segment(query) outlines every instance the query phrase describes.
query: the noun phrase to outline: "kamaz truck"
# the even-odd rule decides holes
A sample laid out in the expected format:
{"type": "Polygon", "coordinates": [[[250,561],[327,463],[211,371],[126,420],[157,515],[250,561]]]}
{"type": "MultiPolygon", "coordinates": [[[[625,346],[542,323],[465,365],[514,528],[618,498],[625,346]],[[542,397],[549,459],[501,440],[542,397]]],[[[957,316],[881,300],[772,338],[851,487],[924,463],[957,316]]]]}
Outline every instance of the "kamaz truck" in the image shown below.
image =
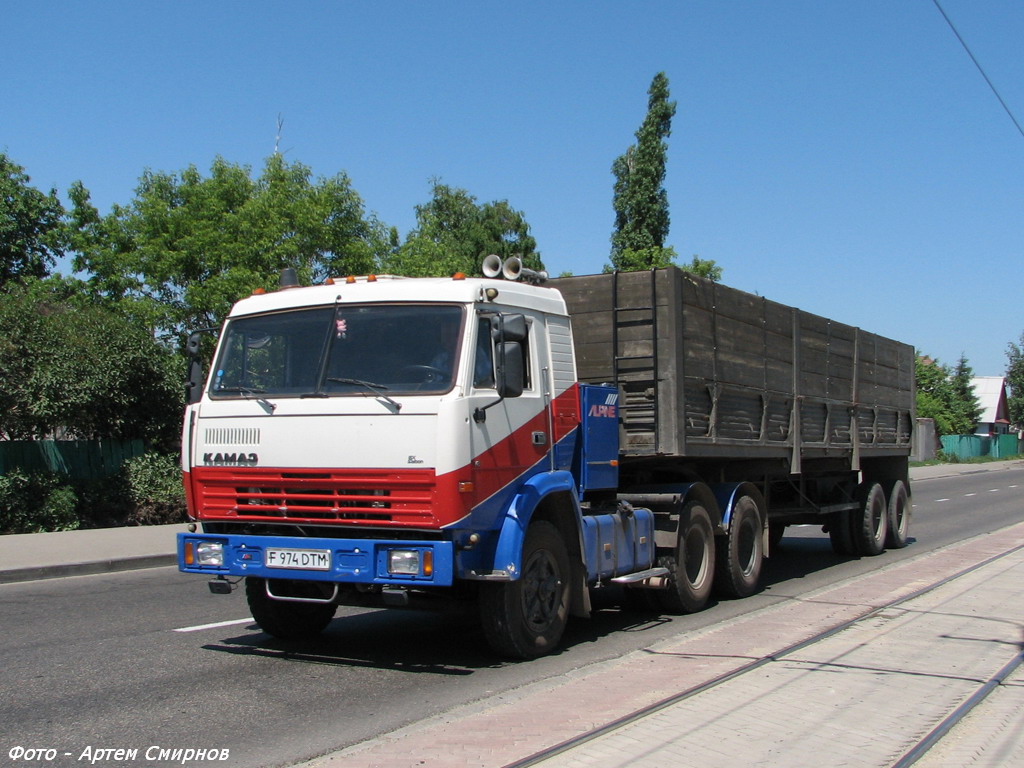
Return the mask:
{"type": "Polygon", "coordinates": [[[477,606],[487,642],[501,655],[529,659],[557,648],[569,618],[588,616],[593,592],[609,586],[669,614],[700,611],[714,594],[734,599],[758,592],[763,562],[791,524],[819,525],[841,555],[869,556],[907,545],[911,512],[908,464],[914,420],[914,350],[906,345],[670,268],[546,280],[517,262],[488,257],[482,278],[351,277],[303,287],[283,274],[280,289],[239,300],[224,323],[209,372],[202,374],[195,334],[181,462],[193,532],[178,535],[179,570],[208,576],[212,592],[230,592],[242,579],[253,618],[266,633],[291,640],[323,631],[339,606],[431,607],[455,600],[477,606]]]}

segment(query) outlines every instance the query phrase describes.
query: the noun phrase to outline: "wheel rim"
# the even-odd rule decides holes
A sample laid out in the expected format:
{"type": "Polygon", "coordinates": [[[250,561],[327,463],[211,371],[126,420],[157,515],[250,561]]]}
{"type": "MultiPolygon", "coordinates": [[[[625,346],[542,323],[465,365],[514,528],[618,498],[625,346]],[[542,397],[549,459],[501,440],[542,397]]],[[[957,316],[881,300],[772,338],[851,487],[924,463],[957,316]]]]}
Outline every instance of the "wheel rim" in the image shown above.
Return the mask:
{"type": "Polygon", "coordinates": [[[557,562],[552,554],[546,550],[540,550],[532,554],[526,565],[522,578],[522,591],[523,613],[527,623],[533,632],[541,634],[557,619],[561,605],[562,582],[557,562]]]}
{"type": "Polygon", "coordinates": [[[882,537],[884,519],[887,513],[885,507],[884,500],[876,496],[873,500],[871,506],[871,519],[874,536],[879,541],[882,537]]]}
{"type": "Polygon", "coordinates": [[[905,532],[907,522],[906,509],[907,505],[905,497],[900,496],[896,499],[895,506],[895,510],[893,524],[896,532],[901,535],[905,532]]]}
{"type": "Polygon", "coordinates": [[[686,537],[684,544],[684,563],[686,578],[691,586],[700,587],[706,579],[708,571],[708,563],[709,545],[708,540],[703,531],[696,529],[691,529],[686,537]]]}
{"type": "Polygon", "coordinates": [[[744,575],[750,575],[755,567],[759,533],[755,520],[748,515],[742,522],[737,543],[738,562],[742,565],[744,575]]]}

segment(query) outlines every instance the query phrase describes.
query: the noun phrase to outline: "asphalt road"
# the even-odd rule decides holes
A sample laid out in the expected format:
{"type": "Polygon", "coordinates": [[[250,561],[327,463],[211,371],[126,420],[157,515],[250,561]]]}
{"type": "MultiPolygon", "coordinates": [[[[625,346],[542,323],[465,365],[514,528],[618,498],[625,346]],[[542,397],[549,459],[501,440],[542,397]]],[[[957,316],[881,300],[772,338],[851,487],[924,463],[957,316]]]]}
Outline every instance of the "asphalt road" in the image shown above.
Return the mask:
{"type": "Polygon", "coordinates": [[[217,766],[283,766],[360,741],[454,706],[621,655],[667,637],[753,610],[954,542],[1024,520],[1024,468],[915,482],[911,546],[873,558],[838,558],[817,528],[790,528],[781,550],[768,561],[764,592],[741,601],[724,601],[695,616],[661,617],[618,608],[611,591],[592,620],[572,622],[561,653],[526,663],[508,663],[492,657],[472,616],[344,609],[319,640],[301,644],[279,642],[261,633],[249,620],[243,594],[209,595],[204,580],[168,568],[0,585],[0,763],[7,764],[10,747],[55,749],[58,757],[48,765],[78,765],[85,749],[139,749],[139,766],[148,748],[230,750],[230,758],[217,766]]]}

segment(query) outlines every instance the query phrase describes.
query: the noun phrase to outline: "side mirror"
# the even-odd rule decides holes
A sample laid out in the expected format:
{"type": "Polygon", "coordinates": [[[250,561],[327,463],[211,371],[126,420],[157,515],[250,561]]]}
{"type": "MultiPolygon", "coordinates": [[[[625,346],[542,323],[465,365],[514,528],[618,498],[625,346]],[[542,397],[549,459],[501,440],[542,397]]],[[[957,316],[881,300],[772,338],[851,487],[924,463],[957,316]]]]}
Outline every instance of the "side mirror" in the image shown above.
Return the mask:
{"type": "Polygon", "coordinates": [[[188,338],[185,347],[186,354],[191,358],[198,358],[200,354],[201,344],[201,338],[203,334],[203,331],[195,331],[188,338]]]}
{"type": "Polygon", "coordinates": [[[185,389],[186,403],[190,405],[198,403],[201,399],[204,380],[202,365],[197,357],[193,357],[189,360],[188,367],[188,377],[185,384],[185,389]]]}
{"type": "Polygon", "coordinates": [[[520,314],[504,314],[499,317],[497,325],[493,332],[494,340],[498,342],[521,342],[525,340],[527,336],[527,325],[524,315],[520,314]]]}
{"type": "Polygon", "coordinates": [[[188,374],[185,385],[185,395],[186,403],[190,405],[196,404],[201,400],[204,375],[201,359],[202,335],[215,332],[217,328],[206,328],[194,332],[189,335],[185,345],[185,351],[188,356],[188,374]]]}
{"type": "Polygon", "coordinates": [[[497,373],[497,389],[500,398],[516,398],[521,396],[524,390],[525,374],[524,357],[521,343],[517,341],[504,341],[497,345],[497,356],[498,360],[497,373]]]}

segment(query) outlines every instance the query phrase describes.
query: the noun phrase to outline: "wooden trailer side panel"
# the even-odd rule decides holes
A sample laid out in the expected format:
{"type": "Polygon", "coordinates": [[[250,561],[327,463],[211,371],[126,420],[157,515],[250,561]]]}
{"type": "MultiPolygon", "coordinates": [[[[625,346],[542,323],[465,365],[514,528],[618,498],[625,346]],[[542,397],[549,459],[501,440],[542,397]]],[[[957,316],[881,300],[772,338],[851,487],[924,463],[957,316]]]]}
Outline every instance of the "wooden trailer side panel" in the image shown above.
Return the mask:
{"type": "Polygon", "coordinates": [[[563,278],[551,282],[565,297],[572,320],[578,370],[581,381],[615,383],[621,389],[625,455],[736,458],[785,457],[797,473],[804,456],[843,456],[856,469],[861,455],[909,454],[914,404],[914,350],[907,345],[672,269],[563,278]]]}

